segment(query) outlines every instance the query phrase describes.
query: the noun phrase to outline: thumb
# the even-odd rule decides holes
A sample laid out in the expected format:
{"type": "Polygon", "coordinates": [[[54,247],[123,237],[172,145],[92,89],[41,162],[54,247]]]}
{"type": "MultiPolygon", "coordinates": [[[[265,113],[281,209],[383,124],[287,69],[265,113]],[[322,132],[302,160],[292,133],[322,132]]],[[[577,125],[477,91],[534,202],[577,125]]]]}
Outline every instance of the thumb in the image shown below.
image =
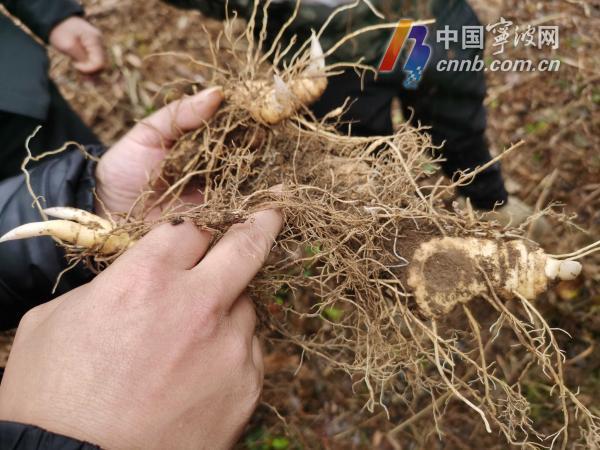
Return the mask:
{"type": "Polygon", "coordinates": [[[72,65],[79,71],[83,73],[93,73],[101,69],[105,66],[105,56],[102,42],[99,37],[92,36],[88,38],[84,37],[79,41],[86,54],[84,60],[77,61],[72,65]]]}
{"type": "Polygon", "coordinates": [[[168,148],[170,144],[184,133],[199,128],[215,113],[223,98],[221,88],[217,86],[202,91],[197,94],[172,102],[138,123],[124,138],[130,140],[147,147],[163,147],[168,148]]]}
{"type": "Polygon", "coordinates": [[[79,37],[73,39],[69,46],[68,45],[63,53],[65,53],[74,60],[78,63],[83,62],[87,59],[87,52],[79,37]]]}

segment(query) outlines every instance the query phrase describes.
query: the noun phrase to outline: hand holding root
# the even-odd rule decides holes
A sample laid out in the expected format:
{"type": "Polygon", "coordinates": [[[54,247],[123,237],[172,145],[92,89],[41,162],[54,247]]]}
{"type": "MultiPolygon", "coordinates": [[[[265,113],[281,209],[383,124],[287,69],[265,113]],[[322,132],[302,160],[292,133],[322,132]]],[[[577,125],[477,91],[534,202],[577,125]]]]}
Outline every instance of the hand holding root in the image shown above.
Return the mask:
{"type": "MultiPolygon", "coordinates": [[[[568,260],[562,261],[548,256],[540,249],[522,241],[502,242],[472,238],[439,238],[422,244],[415,253],[408,270],[408,285],[412,288],[419,307],[427,316],[436,316],[450,312],[458,303],[465,303],[493,289],[504,299],[513,298],[516,291],[529,300],[547,290],[549,281],[556,279],[564,280],[576,278],[581,270],[581,263],[568,260]],[[446,275],[448,280],[439,280],[446,275]]],[[[133,130],[102,159],[98,170],[99,190],[105,200],[115,200],[109,209],[124,212],[143,188],[143,176],[157,167],[165,154],[163,144],[171,145],[184,131],[196,128],[213,114],[221,98],[209,90],[175,104],[170,105],[144,121],[133,130]],[[114,196],[103,192],[128,179],[137,179],[134,188],[117,186],[116,192],[130,192],[134,194],[125,204],[118,203],[121,195],[114,196]],[[144,169],[134,176],[125,176],[123,167],[133,166],[144,169]],[[197,116],[193,116],[194,105],[198,107],[197,116]]],[[[264,81],[253,80],[233,88],[225,95],[244,106],[256,122],[273,126],[290,117],[304,106],[310,105],[322,95],[328,85],[323,51],[314,34],[310,42],[309,60],[307,66],[287,83],[276,74],[272,85],[264,81]]],[[[125,232],[117,232],[110,222],[92,214],[71,208],[51,208],[44,211],[49,215],[61,219],[24,225],[13,230],[0,238],[0,242],[44,235],[51,236],[61,241],[106,255],[119,253],[133,245],[131,237],[125,232]]],[[[344,170],[338,158],[332,170],[336,173],[344,170]]]]}
{"type": "MultiPolygon", "coordinates": [[[[111,209],[122,212],[126,211],[135,200],[143,188],[148,171],[155,170],[164,156],[163,145],[172,143],[182,132],[198,127],[214,113],[220,101],[219,90],[208,89],[193,97],[172,103],[139,124],[108,152],[102,159],[98,167],[99,192],[104,202],[115,203],[111,209]],[[122,192],[132,192],[131,199],[122,204],[122,192]],[[130,174],[122,173],[132,167],[139,168],[138,173],[130,174]],[[145,152],[147,159],[131,165],[145,152]],[[115,196],[110,191],[116,183],[119,195],[115,196]],[[119,186],[125,182],[128,186],[119,186]]],[[[21,225],[0,237],[0,242],[40,236],[50,236],[62,242],[77,246],[106,255],[116,254],[130,247],[134,243],[126,232],[113,233],[114,227],[109,221],[86,211],[68,207],[56,207],[43,210],[47,215],[60,219],[21,225]]],[[[262,91],[258,102],[254,98],[249,103],[249,111],[255,120],[272,125],[290,117],[303,106],[308,106],[318,99],[326,89],[327,81],[323,49],[313,33],[310,44],[309,63],[305,70],[288,84],[276,75],[273,88],[267,87],[264,82],[254,82],[250,89],[246,88],[245,95],[252,94],[257,90],[262,91]]]]}
{"type": "Polygon", "coordinates": [[[248,222],[234,225],[209,251],[212,235],[189,222],[173,225],[166,223],[155,228],[91,282],[30,311],[20,323],[0,389],[0,420],[31,424],[106,448],[199,448],[226,449],[232,447],[256,406],[261,393],[264,368],[261,348],[255,333],[256,317],[252,302],[244,291],[265,260],[282,225],[281,215],[274,210],[256,212],[248,222]]]}
{"type": "MultiPolygon", "coordinates": [[[[145,119],[138,124],[102,156],[96,170],[97,194],[103,204],[110,212],[123,213],[130,210],[148,183],[148,176],[158,170],[168,151],[165,146],[169,146],[185,132],[202,126],[216,111],[221,101],[221,93],[219,88],[211,88],[194,95],[171,103],[145,119]]],[[[50,236],[61,242],[73,245],[104,255],[117,254],[133,245],[131,237],[126,232],[115,232],[116,228],[110,221],[86,211],[70,207],[53,207],[42,210],[46,215],[59,219],[21,225],[0,237],[0,242],[43,236],[50,236]]],[[[201,196],[197,191],[185,197],[186,201],[197,203],[201,196]]]]}

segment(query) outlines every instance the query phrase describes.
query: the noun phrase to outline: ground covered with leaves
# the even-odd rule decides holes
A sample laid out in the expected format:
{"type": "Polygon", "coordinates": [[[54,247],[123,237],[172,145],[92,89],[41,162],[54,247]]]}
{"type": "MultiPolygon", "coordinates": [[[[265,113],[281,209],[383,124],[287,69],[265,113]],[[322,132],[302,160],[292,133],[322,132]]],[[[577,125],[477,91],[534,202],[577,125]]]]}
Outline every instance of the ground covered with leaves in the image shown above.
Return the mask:
{"type": "MultiPolygon", "coordinates": [[[[560,58],[562,64],[559,73],[489,73],[489,138],[497,153],[522,139],[526,144],[503,162],[510,191],[540,210],[554,203],[568,214],[578,214],[570,223],[552,218],[554,231],[540,242],[550,253],[566,253],[596,240],[600,233],[600,173],[598,91],[598,11],[586,2],[525,2],[507,1],[482,4],[483,22],[495,22],[500,15],[521,26],[542,23],[558,24],[561,28],[561,47],[552,53],[521,49],[507,51],[503,58],[560,58]]],[[[487,434],[478,415],[450,394],[403,396],[403,401],[391,394],[380,400],[388,409],[376,408],[374,414],[363,408],[370,394],[362,383],[337,370],[328,359],[311,356],[275,333],[267,344],[265,397],[240,445],[250,449],[344,448],[506,448],[506,441],[497,433],[487,434]]],[[[193,65],[166,52],[185,53],[199,59],[210,57],[203,29],[216,36],[223,26],[194,12],[178,11],[153,0],[142,4],[132,1],[86,0],[89,19],[104,32],[112,66],[98,76],[86,78],[73,71],[64,57],[53,55],[52,75],[67,98],[108,146],[136,121],[163,104],[171,85],[174,93],[205,82],[193,65]]],[[[585,260],[585,275],[573,282],[563,282],[536,304],[551,327],[565,330],[568,334],[556,332],[560,347],[565,350],[564,374],[570,388],[580,388],[579,400],[598,416],[597,399],[600,388],[599,334],[600,288],[600,261],[592,257],[585,260]]],[[[526,411],[512,411],[517,415],[523,413],[534,421],[537,430],[551,436],[564,420],[549,382],[535,362],[521,352],[507,350],[513,341],[497,339],[485,351],[491,365],[510,384],[519,382],[531,407],[526,411]]],[[[332,305],[313,318],[302,318],[295,325],[306,333],[327,332],[322,322],[342,323],[345,311],[332,305]]],[[[279,315],[287,293],[281,290],[268,307],[274,316],[279,315]]],[[[578,421],[572,420],[573,436],[578,436],[578,421]]],[[[320,248],[305,248],[306,253],[318,253],[320,248]]]]}

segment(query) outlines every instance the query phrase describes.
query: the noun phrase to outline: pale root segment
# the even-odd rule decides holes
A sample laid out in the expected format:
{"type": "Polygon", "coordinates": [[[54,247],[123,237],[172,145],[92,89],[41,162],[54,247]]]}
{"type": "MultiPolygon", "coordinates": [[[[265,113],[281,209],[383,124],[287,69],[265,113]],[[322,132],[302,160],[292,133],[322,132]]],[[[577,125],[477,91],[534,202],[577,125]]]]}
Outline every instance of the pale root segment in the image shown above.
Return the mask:
{"type": "Polygon", "coordinates": [[[66,220],[74,221],[82,225],[84,225],[94,229],[109,231],[113,229],[112,224],[107,220],[87,211],[71,207],[51,207],[43,210],[48,216],[66,220]]]}
{"type": "Polygon", "coordinates": [[[306,69],[296,78],[287,83],[280,77],[275,74],[272,86],[265,82],[254,82],[248,91],[258,93],[257,97],[249,100],[248,108],[253,118],[259,122],[274,125],[290,117],[303,106],[309,106],[321,97],[327,86],[327,77],[325,71],[325,62],[322,48],[314,33],[311,38],[310,61],[306,69]]]}
{"type": "Polygon", "coordinates": [[[574,279],[581,271],[581,265],[575,261],[559,261],[548,256],[538,247],[520,240],[501,242],[487,239],[446,237],[433,239],[422,244],[415,252],[408,271],[408,284],[413,290],[417,304],[427,316],[436,317],[449,313],[457,304],[464,303],[489,292],[491,287],[501,299],[507,300],[515,298],[515,291],[527,299],[534,299],[548,289],[549,281],[556,279],[565,280],[574,279]]]}
{"type": "Polygon", "coordinates": [[[131,246],[133,242],[127,233],[113,233],[114,228],[110,222],[104,219],[86,211],[68,207],[56,207],[43,210],[47,215],[60,218],[57,220],[50,220],[25,224],[13,229],[0,237],[0,243],[8,241],[43,236],[50,236],[63,242],[86,249],[93,250],[105,255],[115,254],[131,246]]]}

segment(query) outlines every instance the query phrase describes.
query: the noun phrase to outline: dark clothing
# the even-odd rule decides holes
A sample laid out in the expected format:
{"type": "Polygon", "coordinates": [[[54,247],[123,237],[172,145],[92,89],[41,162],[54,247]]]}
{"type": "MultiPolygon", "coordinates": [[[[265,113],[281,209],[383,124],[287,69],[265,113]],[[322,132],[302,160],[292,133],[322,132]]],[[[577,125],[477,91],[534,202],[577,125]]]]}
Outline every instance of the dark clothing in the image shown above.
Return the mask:
{"type": "MultiPolygon", "coordinates": [[[[23,315],[30,309],[78,286],[90,280],[92,273],[80,264],[62,275],[56,292],[52,294],[52,288],[59,274],[68,266],[63,251],[49,236],[36,238],[0,243],[0,329],[7,329],[15,327],[23,315]]],[[[87,158],[78,150],[74,149],[61,154],[57,157],[42,163],[31,170],[30,179],[33,191],[41,200],[43,207],[62,206],[71,206],[93,212],[94,201],[93,197],[95,162],[87,158]]],[[[36,208],[32,207],[32,199],[29,193],[23,176],[19,175],[0,183],[0,236],[19,225],[42,220],[36,208]]],[[[89,147],[88,151],[96,156],[104,151],[99,147],[89,147]]]]}
{"type": "Polygon", "coordinates": [[[18,27],[7,17],[0,12],[0,111],[29,116],[41,120],[45,119],[50,100],[48,93],[48,78],[47,74],[49,63],[45,48],[40,45],[18,27]]]}
{"type": "Polygon", "coordinates": [[[0,142],[2,146],[2,153],[0,153],[0,181],[19,173],[21,165],[25,156],[25,142],[39,124],[41,127],[34,137],[30,140],[29,147],[33,154],[37,155],[45,151],[52,150],[59,148],[66,142],[73,141],[86,145],[98,145],[99,141],[93,132],[87,127],[62,96],[53,82],[50,81],[48,87],[50,99],[46,120],[40,120],[29,116],[0,111],[0,142]]]}
{"type": "Polygon", "coordinates": [[[35,426],[5,421],[0,421],[0,449],[5,450],[96,450],[101,448],[93,444],[77,440],[66,436],[53,433],[35,426]]]}
{"type": "MultiPolygon", "coordinates": [[[[46,120],[50,99],[48,68],[49,64],[45,49],[18,27],[7,17],[0,13],[0,83],[0,110],[35,118],[42,120],[46,120]]],[[[4,5],[9,12],[23,22],[33,33],[46,42],[51,31],[58,23],[71,16],[84,14],[79,2],[72,0],[0,0],[0,4],[4,5]]]]}
{"type": "MultiPolygon", "coordinates": [[[[30,149],[34,155],[61,147],[67,141],[75,141],[85,145],[99,144],[99,140],[73,111],[48,76],[49,63],[45,48],[19,28],[7,17],[0,13],[0,140],[2,147],[0,154],[0,180],[18,173],[20,165],[25,156],[25,141],[39,124],[42,127],[30,144],[30,149]]],[[[73,15],[81,15],[83,11],[79,3],[73,0],[0,0],[7,10],[29,27],[37,36],[46,41],[52,28],[61,21],[73,15]]]]}

